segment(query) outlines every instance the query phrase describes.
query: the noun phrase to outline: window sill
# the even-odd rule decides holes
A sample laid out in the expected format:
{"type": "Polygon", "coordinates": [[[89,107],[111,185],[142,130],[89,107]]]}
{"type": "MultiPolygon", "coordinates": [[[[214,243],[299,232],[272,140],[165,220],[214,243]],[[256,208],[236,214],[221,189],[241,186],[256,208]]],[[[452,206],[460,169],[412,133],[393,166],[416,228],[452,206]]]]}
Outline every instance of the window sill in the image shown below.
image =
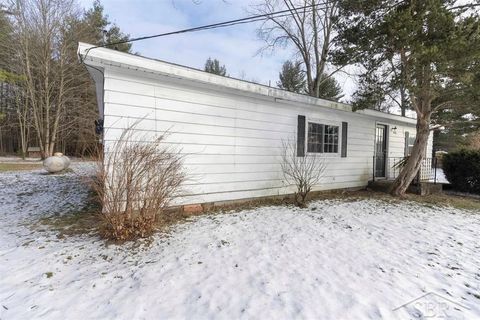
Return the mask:
{"type": "Polygon", "coordinates": [[[340,158],[341,156],[341,154],[339,153],[323,153],[307,152],[306,155],[309,156],[315,156],[321,158],[340,158]]]}

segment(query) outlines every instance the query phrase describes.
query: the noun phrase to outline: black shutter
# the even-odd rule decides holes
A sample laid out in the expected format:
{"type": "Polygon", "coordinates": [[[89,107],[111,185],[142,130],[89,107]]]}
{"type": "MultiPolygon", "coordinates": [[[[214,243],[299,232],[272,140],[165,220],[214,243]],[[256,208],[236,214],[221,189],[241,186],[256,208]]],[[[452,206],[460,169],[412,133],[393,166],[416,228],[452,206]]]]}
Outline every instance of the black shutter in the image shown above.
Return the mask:
{"type": "Polygon", "coordinates": [[[341,153],[341,157],[347,157],[347,147],[348,129],[348,123],[346,122],[342,122],[342,134],[341,153]]]}
{"type": "Polygon", "coordinates": [[[405,133],[405,148],[404,155],[407,156],[408,156],[409,152],[409,133],[407,130],[405,133]]]}
{"type": "Polygon", "coordinates": [[[305,155],[305,126],[306,120],[305,116],[301,115],[298,115],[297,132],[297,157],[304,157],[305,155]]]}
{"type": "Polygon", "coordinates": [[[317,152],[324,153],[325,145],[324,147],[325,139],[325,125],[321,124],[317,125],[319,126],[321,135],[321,142],[320,149],[318,150],[315,151],[317,152]]]}

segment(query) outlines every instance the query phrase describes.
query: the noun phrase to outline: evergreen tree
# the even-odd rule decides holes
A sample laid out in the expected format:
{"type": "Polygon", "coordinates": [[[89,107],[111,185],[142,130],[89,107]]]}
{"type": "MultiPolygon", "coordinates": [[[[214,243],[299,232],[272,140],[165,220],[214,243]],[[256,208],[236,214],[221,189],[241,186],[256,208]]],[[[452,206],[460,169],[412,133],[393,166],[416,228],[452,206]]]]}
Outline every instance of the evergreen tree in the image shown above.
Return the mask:
{"type": "Polygon", "coordinates": [[[1,5],[0,8],[0,63],[0,69],[4,69],[8,67],[8,61],[11,59],[9,49],[2,46],[6,45],[12,41],[11,36],[11,25],[7,17],[6,12],[1,5]]]}
{"type": "Polygon", "coordinates": [[[337,101],[341,98],[343,97],[342,90],[339,84],[334,77],[330,76],[325,75],[327,74],[323,74],[320,76],[319,93],[319,98],[323,98],[325,99],[337,101]]]}
{"type": "Polygon", "coordinates": [[[220,65],[220,64],[219,60],[215,59],[212,59],[209,57],[206,62],[205,64],[204,71],[222,76],[226,76],[226,69],[225,65],[220,65]]]}
{"type": "MultiPolygon", "coordinates": [[[[85,67],[82,66],[78,71],[78,75],[76,78],[77,85],[82,89],[74,92],[77,101],[83,101],[79,107],[67,110],[67,119],[71,122],[72,130],[69,131],[68,139],[69,143],[67,151],[69,153],[81,155],[94,153],[97,149],[96,142],[98,139],[95,128],[95,123],[99,116],[95,88],[92,80],[85,67]]],[[[70,39],[73,41],[81,41],[96,45],[100,45],[129,40],[129,35],[122,32],[118,26],[110,21],[108,15],[104,13],[104,8],[100,1],[96,0],[93,3],[91,8],[87,10],[73,23],[70,32],[70,39]]],[[[131,53],[132,43],[123,43],[113,46],[107,46],[107,48],[114,49],[124,52],[131,53]]],[[[73,59],[78,60],[76,52],[71,52],[73,64],[73,59]]]]}
{"type": "Polygon", "coordinates": [[[301,61],[293,62],[288,60],[283,63],[281,72],[279,74],[279,81],[277,82],[277,86],[282,89],[293,92],[298,93],[303,93],[305,90],[306,81],[305,79],[305,75],[301,68],[301,61]]]}
{"type": "MultiPolygon", "coordinates": [[[[305,74],[302,68],[302,61],[293,62],[287,59],[282,66],[282,70],[279,74],[279,80],[277,83],[278,87],[285,90],[298,93],[308,93],[307,83],[305,78],[305,74]]],[[[342,96],[342,91],[340,86],[334,78],[323,73],[319,78],[318,97],[325,99],[338,101],[342,96]]]]}
{"type": "MultiPolygon", "coordinates": [[[[129,40],[129,35],[122,32],[116,24],[109,21],[108,15],[104,14],[104,8],[99,0],[95,0],[91,8],[85,12],[82,21],[84,27],[84,31],[82,37],[83,41],[93,44],[99,45],[112,43],[129,40]]],[[[132,43],[122,43],[110,48],[125,52],[131,52],[132,43]]]]}

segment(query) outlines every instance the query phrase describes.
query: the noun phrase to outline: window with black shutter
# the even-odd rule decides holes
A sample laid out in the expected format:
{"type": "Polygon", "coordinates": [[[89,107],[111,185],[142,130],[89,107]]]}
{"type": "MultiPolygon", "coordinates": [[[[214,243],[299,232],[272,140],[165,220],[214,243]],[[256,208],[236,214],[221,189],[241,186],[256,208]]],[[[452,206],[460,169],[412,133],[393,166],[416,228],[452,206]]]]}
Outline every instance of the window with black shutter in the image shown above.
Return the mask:
{"type": "Polygon", "coordinates": [[[314,153],[339,153],[339,126],[329,125],[311,122],[308,122],[307,143],[307,152],[314,153]]]}

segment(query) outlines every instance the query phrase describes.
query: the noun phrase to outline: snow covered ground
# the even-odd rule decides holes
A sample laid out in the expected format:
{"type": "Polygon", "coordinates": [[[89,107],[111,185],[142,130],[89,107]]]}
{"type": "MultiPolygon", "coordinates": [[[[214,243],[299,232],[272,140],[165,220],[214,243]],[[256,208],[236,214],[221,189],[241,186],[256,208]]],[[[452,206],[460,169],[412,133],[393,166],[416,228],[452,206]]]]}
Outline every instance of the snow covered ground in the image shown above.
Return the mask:
{"type": "Polygon", "coordinates": [[[456,318],[475,319],[480,317],[480,214],[461,210],[422,206],[414,203],[389,203],[377,200],[327,200],[314,202],[307,209],[279,206],[266,207],[233,213],[199,216],[177,226],[168,234],[157,234],[151,243],[139,242],[122,246],[110,245],[92,235],[75,236],[59,239],[53,231],[43,231],[31,227],[39,218],[54,214],[69,214],[83,207],[87,198],[87,191],[77,173],[86,172],[80,164],[73,164],[73,173],[51,176],[42,174],[38,171],[0,174],[0,319],[234,319],[238,318],[275,319],[305,318],[312,319],[406,319],[448,315],[456,318]]]}

